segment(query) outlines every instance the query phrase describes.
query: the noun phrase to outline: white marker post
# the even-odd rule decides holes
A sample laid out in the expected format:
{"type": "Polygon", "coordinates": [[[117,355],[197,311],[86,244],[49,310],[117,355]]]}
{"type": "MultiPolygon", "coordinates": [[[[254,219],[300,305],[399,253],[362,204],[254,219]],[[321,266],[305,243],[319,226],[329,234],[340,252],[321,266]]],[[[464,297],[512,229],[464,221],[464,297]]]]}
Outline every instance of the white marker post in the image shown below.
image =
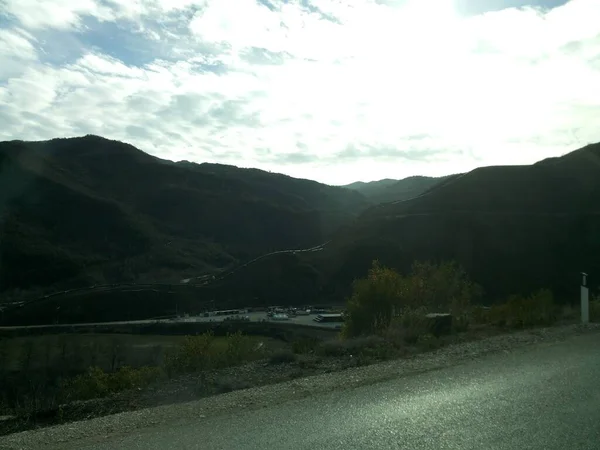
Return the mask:
{"type": "Polygon", "coordinates": [[[581,320],[583,324],[589,323],[589,296],[588,287],[586,286],[587,280],[587,274],[582,272],[583,278],[581,288],[581,320]]]}

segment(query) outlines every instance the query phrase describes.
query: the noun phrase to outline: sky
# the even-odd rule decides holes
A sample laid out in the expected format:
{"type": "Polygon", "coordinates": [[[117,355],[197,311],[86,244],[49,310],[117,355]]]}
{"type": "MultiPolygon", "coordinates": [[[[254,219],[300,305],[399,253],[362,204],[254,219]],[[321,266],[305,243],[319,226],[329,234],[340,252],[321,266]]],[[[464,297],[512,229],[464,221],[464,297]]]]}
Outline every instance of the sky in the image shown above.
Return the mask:
{"type": "Polygon", "coordinates": [[[223,0],[0,0],[0,140],[38,140],[94,134],[126,142],[164,159],[224,163],[273,171],[333,184],[422,175],[436,176],[467,171],[482,165],[528,164],[547,157],[561,155],[600,139],[600,71],[600,0],[223,0]]]}

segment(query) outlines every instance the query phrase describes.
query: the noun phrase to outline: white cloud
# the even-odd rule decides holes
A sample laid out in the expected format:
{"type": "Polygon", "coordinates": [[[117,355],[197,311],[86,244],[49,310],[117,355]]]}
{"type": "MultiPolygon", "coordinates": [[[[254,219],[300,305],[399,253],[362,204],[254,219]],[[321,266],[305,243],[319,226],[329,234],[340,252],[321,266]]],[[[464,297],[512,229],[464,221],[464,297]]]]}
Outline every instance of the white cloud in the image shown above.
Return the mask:
{"type": "Polygon", "coordinates": [[[441,174],[468,170],[478,165],[526,163],[565,152],[600,138],[596,122],[600,108],[600,32],[597,27],[600,8],[598,0],[575,0],[549,11],[531,8],[511,9],[463,18],[446,3],[432,0],[410,0],[396,4],[363,0],[345,4],[335,0],[285,2],[271,0],[271,7],[253,0],[164,0],[120,2],[113,0],[48,0],[34,9],[30,0],[7,0],[7,10],[16,20],[12,28],[0,30],[0,117],[7,126],[0,129],[0,138],[38,139],[94,133],[126,141],[159,156],[174,159],[219,161],[273,170],[334,183],[418,174],[441,174]],[[57,66],[38,61],[37,39],[41,29],[62,30],[86,37],[85,17],[144,32],[140,39],[148,50],[160,40],[172,50],[150,62],[132,64],[130,54],[120,53],[119,43],[91,45],[78,58],[57,66]]]}
{"type": "Polygon", "coordinates": [[[0,29],[0,80],[5,80],[22,73],[29,64],[37,59],[37,53],[33,44],[34,38],[23,30],[17,29],[12,30],[0,29]]]}
{"type": "Polygon", "coordinates": [[[100,1],[92,0],[52,0],[48,1],[30,0],[5,0],[4,8],[5,12],[16,17],[24,27],[31,29],[49,28],[66,29],[79,26],[81,17],[84,16],[93,16],[101,20],[110,20],[114,19],[114,15],[110,9],[101,5],[100,1]]]}
{"type": "Polygon", "coordinates": [[[138,20],[146,16],[169,13],[187,8],[192,6],[201,8],[206,2],[202,0],[83,0],[3,0],[3,12],[15,17],[19,20],[24,27],[31,29],[53,28],[58,29],[66,29],[79,28],[82,23],[82,18],[91,17],[101,21],[113,21],[119,19],[138,20]]]}

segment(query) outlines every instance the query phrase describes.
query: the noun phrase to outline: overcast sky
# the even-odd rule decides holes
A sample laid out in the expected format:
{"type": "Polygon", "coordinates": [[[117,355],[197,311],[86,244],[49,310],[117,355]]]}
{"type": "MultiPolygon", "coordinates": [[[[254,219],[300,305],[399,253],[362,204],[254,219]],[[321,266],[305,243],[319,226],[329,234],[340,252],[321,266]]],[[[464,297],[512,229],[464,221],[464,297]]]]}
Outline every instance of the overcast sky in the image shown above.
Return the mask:
{"type": "Polygon", "coordinates": [[[548,156],[559,155],[600,139],[600,0],[454,0],[0,0],[0,140],[14,139],[35,140],[93,134],[124,141],[166,159],[217,162],[264,169],[335,184],[421,174],[438,175],[465,171],[481,165],[530,163],[548,156]]]}

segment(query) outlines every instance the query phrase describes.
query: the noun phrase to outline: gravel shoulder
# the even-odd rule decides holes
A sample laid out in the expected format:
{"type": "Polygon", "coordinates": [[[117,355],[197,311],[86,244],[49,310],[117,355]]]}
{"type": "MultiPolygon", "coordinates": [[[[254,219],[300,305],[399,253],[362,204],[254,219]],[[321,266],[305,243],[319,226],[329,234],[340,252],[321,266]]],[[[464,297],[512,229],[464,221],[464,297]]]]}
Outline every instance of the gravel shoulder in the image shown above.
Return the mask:
{"type": "Polygon", "coordinates": [[[245,389],[185,403],[180,403],[132,411],[36,430],[0,437],[0,449],[26,449],[79,448],[81,441],[102,440],[107,437],[119,434],[127,434],[139,429],[168,424],[175,426],[210,416],[235,413],[243,409],[263,408],[276,404],[336,390],[350,389],[391,379],[460,364],[498,352],[517,351],[533,344],[548,345],[577,335],[600,332],[600,324],[571,325],[529,330],[490,337],[475,341],[453,344],[431,352],[420,354],[409,358],[395,360],[292,380],[280,383],[245,389]]]}

